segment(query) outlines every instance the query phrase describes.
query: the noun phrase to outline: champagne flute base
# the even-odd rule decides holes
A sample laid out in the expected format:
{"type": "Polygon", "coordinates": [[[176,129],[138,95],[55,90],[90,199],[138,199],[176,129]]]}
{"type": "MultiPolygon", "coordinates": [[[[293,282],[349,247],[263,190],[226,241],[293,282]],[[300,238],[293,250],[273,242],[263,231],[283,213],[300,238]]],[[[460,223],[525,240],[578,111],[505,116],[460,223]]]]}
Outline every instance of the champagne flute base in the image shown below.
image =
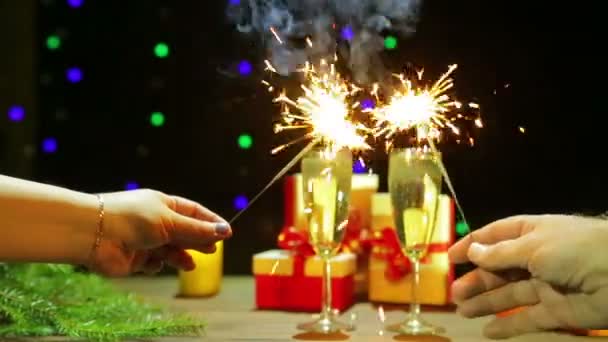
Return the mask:
{"type": "Polygon", "coordinates": [[[410,317],[409,319],[401,323],[390,325],[385,328],[389,331],[394,332],[405,335],[436,335],[444,333],[445,329],[441,327],[432,324],[426,321],[419,317],[410,317]]]}
{"type": "Polygon", "coordinates": [[[299,329],[307,332],[311,332],[323,334],[329,334],[341,332],[346,331],[351,331],[355,330],[354,325],[345,323],[340,321],[332,315],[328,317],[325,315],[314,321],[300,324],[296,327],[299,329]]]}

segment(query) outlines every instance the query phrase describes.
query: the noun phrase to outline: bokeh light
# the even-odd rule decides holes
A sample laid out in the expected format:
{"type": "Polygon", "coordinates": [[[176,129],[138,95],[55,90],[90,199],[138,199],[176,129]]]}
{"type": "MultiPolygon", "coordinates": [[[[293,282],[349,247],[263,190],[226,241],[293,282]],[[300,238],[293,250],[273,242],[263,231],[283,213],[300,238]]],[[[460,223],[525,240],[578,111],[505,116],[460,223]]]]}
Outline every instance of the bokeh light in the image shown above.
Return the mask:
{"type": "Polygon", "coordinates": [[[156,127],[160,127],[164,125],[165,121],[165,117],[163,113],[161,112],[153,112],[150,116],[150,122],[152,126],[156,127]]]}
{"type": "Polygon", "coordinates": [[[391,50],[395,49],[397,46],[398,42],[396,37],[390,35],[386,37],[384,43],[386,49],[391,50]]]}
{"type": "Polygon", "coordinates": [[[241,149],[249,149],[252,147],[253,143],[253,138],[248,134],[243,134],[238,137],[238,144],[241,149]]]}
{"type": "Polygon", "coordinates": [[[138,183],[134,181],[129,181],[125,183],[125,190],[129,191],[139,189],[140,187],[138,183]]]}
{"type": "Polygon", "coordinates": [[[42,148],[43,152],[49,154],[54,153],[56,152],[58,148],[58,144],[56,139],[51,137],[47,138],[45,138],[42,142],[42,148]]]}
{"type": "Polygon", "coordinates": [[[238,69],[239,73],[243,76],[247,76],[251,74],[253,70],[253,68],[252,64],[248,61],[246,60],[242,60],[244,61],[239,62],[238,69]]]}
{"type": "Polygon", "coordinates": [[[83,73],[81,69],[77,67],[72,67],[66,70],[66,77],[69,82],[74,83],[78,83],[82,81],[83,77],[83,73]]]}
{"type": "Polygon", "coordinates": [[[24,107],[18,105],[14,105],[8,109],[8,116],[9,120],[16,122],[18,122],[24,120],[25,116],[25,111],[24,107]]]}
{"type": "Polygon", "coordinates": [[[370,110],[374,108],[375,106],[375,102],[373,99],[369,99],[369,98],[361,101],[361,108],[365,110],[370,110]]]}
{"type": "Polygon", "coordinates": [[[467,223],[462,221],[461,221],[456,224],[456,233],[460,236],[465,236],[469,231],[469,227],[467,223]]]}
{"type": "Polygon", "coordinates": [[[229,5],[233,6],[237,6],[240,5],[241,1],[239,0],[229,0],[229,5]]]}
{"type": "Polygon", "coordinates": [[[46,44],[48,49],[51,50],[56,50],[60,48],[61,44],[61,40],[59,36],[55,35],[50,35],[52,36],[47,37],[46,44]]]}
{"type": "Polygon", "coordinates": [[[163,42],[155,44],[154,53],[158,58],[167,58],[170,52],[169,46],[165,43],[161,43],[163,42]]]}
{"type": "Polygon", "coordinates": [[[234,208],[237,210],[242,210],[246,208],[249,202],[248,198],[247,197],[243,195],[236,196],[233,202],[234,208]]]}
{"type": "Polygon", "coordinates": [[[354,37],[354,32],[351,26],[346,26],[342,29],[341,34],[341,35],[344,40],[351,41],[354,37]]]}
{"type": "Polygon", "coordinates": [[[364,163],[361,159],[357,159],[353,164],[353,172],[357,174],[365,173],[367,171],[364,163]]]}
{"type": "Polygon", "coordinates": [[[68,5],[73,8],[79,8],[83,5],[84,1],[85,0],[67,0],[68,5]]]}

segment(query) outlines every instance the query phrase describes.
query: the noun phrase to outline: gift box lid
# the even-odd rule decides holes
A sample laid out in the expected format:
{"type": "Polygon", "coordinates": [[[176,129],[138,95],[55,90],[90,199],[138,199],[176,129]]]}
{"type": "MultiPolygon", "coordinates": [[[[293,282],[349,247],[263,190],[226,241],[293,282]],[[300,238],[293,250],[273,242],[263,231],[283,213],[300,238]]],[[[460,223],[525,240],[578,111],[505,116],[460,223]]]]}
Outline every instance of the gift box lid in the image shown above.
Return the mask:
{"type": "MultiPolygon", "coordinates": [[[[285,250],[276,249],[258,253],[253,256],[253,275],[260,275],[291,276],[295,274],[295,258],[293,252],[285,250]]],[[[332,269],[332,277],[343,277],[354,274],[356,270],[356,258],[355,254],[349,253],[341,253],[331,259],[332,269]]],[[[320,257],[316,256],[306,257],[304,268],[304,275],[309,276],[322,276],[323,270],[323,263],[320,257]]]]}

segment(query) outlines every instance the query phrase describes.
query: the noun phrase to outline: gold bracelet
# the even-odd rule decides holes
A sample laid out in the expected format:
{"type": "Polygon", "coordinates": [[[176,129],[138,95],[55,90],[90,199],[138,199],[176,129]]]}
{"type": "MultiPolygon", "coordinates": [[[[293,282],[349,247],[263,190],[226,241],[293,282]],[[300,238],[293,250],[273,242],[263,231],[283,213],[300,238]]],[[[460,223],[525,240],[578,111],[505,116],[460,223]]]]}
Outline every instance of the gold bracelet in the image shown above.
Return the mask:
{"type": "Polygon", "coordinates": [[[103,237],[104,220],[105,208],[105,204],[103,196],[99,194],[97,194],[99,205],[99,219],[97,228],[95,236],[95,241],[91,250],[89,258],[89,267],[93,267],[95,263],[95,258],[96,252],[100,245],[103,237]]]}

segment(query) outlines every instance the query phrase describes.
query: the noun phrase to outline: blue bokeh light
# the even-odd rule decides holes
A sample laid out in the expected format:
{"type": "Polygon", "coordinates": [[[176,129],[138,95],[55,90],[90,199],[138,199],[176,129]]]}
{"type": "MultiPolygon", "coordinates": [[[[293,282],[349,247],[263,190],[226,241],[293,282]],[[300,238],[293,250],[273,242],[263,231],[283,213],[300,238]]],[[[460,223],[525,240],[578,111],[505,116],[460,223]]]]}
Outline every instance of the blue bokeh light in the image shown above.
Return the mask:
{"type": "Polygon", "coordinates": [[[358,174],[364,173],[367,171],[366,168],[366,167],[361,159],[357,159],[353,164],[353,173],[358,174]]]}
{"type": "Polygon", "coordinates": [[[244,60],[240,62],[238,66],[239,73],[244,76],[247,76],[251,74],[253,70],[253,66],[252,65],[249,61],[245,60],[244,60]]]}
{"type": "Polygon", "coordinates": [[[11,121],[17,122],[22,121],[25,117],[25,111],[24,107],[17,105],[13,105],[15,106],[10,107],[8,111],[8,116],[11,121]]]}
{"type": "Polygon", "coordinates": [[[125,185],[125,190],[127,190],[127,191],[139,189],[140,187],[138,183],[134,181],[128,181],[125,185]]]}
{"type": "Polygon", "coordinates": [[[375,106],[375,101],[372,99],[367,98],[369,99],[364,99],[361,103],[361,108],[365,110],[370,110],[374,108],[375,106]]]}
{"type": "Polygon", "coordinates": [[[81,69],[76,67],[72,67],[67,70],[66,73],[67,80],[72,83],[77,83],[83,80],[83,73],[81,69]]]}
{"type": "Polygon", "coordinates": [[[233,204],[235,209],[238,210],[242,210],[246,208],[249,202],[248,198],[247,197],[243,195],[238,195],[234,200],[233,204]]]}
{"type": "Polygon", "coordinates": [[[351,41],[354,37],[354,32],[351,26],[346,26],[342,28],[341,34],[343,39],[349,41],[351,41]]]}
{"type": "Polygon", "coordinates": [[[42,144],[42,148],[43,152],[49,154],[54,153],[56,152],[58,148],[58,144],[56,139],[54,138],[47,138],[43,140],[42,144]]]}
{"type": "Polygon", "coordinates": [[[83,4],[84,0],[67,0],[68,5],[73,8],[80,8],[83,4]]]}

